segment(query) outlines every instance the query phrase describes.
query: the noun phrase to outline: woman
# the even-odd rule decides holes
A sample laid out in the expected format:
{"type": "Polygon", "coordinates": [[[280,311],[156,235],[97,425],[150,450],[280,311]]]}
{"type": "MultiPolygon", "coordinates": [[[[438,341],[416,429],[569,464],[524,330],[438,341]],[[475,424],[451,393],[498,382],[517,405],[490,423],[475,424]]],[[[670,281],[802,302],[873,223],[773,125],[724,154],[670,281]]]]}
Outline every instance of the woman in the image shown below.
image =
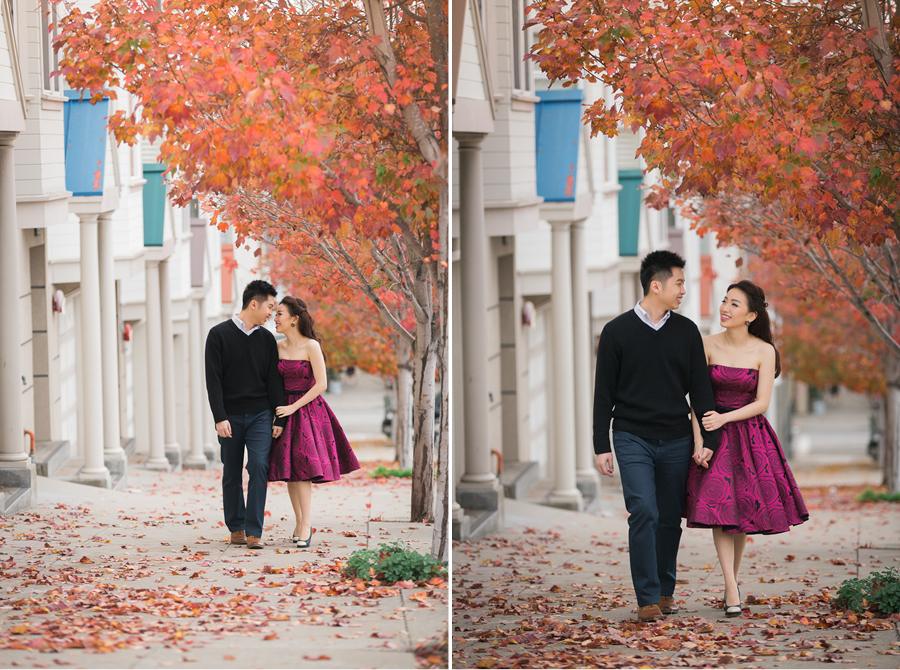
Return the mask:
{"type": "Polygon", "coordinates": [[[276,416],[288,418],[281,437],[271,444],[268,481],[287,481],[288,492],[296,517],[296,525],[291,539],[298,548],[310,548],[313,531],[311,524],[311,484],[340,480],[341,475],[359,469],[359,463],[337,419],[321,395],[327,388],[325,359],[321,346],[321,339],[314,329],[314,322],[303,300],[288,296],[281,301],[275,316],[276,331],[287,336],[278,342],[279,370],[284,380],[287,405],[276,407],[276,416]]]}
{"type": "Polygon", "coordinates": [[[720,323],[726,331],[703,338],[717,409],[703,415],[702,422],[706,430],[722,429],[720,445],[707,465],[701,458],[702,438],[696,415],[692,417],[696,446],[688,477],[685,515],[689,528],[712,528],[713,538],[725,581],[724,613],[728,617],[740,616],[742,609],[737,577],[748,534],[772,534],[784,532],[808,519],[808,512],[773,429],[763,415],[770,402],[775,379],[780,373],[780,357],[775,348],[763,290],[746,279],[730,286],[720,308],[720,323]]]}

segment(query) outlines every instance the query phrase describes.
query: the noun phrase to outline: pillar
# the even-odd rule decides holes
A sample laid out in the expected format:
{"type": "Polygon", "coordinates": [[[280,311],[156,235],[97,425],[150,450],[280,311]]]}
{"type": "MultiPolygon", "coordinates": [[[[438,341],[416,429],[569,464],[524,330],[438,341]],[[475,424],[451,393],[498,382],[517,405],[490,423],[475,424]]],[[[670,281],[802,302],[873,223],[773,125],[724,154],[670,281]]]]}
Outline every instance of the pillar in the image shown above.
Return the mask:
{"type": "Polygon", "coordinates": [[[584,220],[573,222],[570,227],[571,271],[573,303],[573,358],[575,406],[576,485],[584,497],[595,498],[600,491],[600,478],[595,466],[592,435],[592,388],[591,377],[593,369],[588,288],[588,277],[584,220]]]}
{"type": "Polygon", "coordinates": [[[99,250],[98,214],[80,213],[80,274],[82,382],[82,405],[84,466],[79,475],[79,481],[93,485],[109,488],[111,484],[110,472],[105,465],[103,363],[102,348],[97,346],[98,335],[102,338],[99,250]]]}
{"type": "Polygon", "coordinates": [[[552,299],[553,397],[554,425],[553,447],[555,467],[554,488],[548,499],[549,505],[581,511],[583,505],[582,496],[576,485],[575,410],[575,393],[573,339],[573,303],[569,221],[553,221],[552,225],[552,299]]]}
{"type": "Polygon", "coordinates": [[[169,277],[169,261],[161,261],[159,265],[160,313],[160,321],[162,345],[162,368],[163,376],[165,455],[176,468],[181,462],[181,449],[177,439],[177,430],[175,394],[175,371],[170,282],[169,277]]]}
{"type": "Polygon", "coordinates": [[[463,377],[464,447],[464,472],[456,489],[456,499],[462,508],[478,510],[501,510],[503,497],[500,484],[491,467],[491,446],[489,440],[489,392],[487,340],[485,329],[487,306],[484,288],[487,283],[488,247],[484,218],[483,176],[481,146],[484,135],[461,133],[454,136],[458,139],[460,168],[460,208],[459,229],[461,293],[464,297],[461,318],[462,340],[461,344],[463,377]]]}
{"type": "Polygon", "coordinates": [[[146,261],[146,270],[147,348],[149,437],[150,447],[146,468],[153,470],[171,470],[170,462],[166,457],[165,450],[163,368],[163,350],[161,320],[160,275],[160,261],[146,261]]]}
{"type": "Polygon", "coordinates": [[[113,223],[110,215],[100,215],[98,219],[98,250],[100,313],[100,333],[102,364],[102,394],[103,414],[104,460],[107,468],[114,474],[125,474],[127,459],[121,445],[119,386],[119,344],[116,287],[114,272],[113,233],[113,223]]]}
{"type": "Polygon", "coordinates": [[[6,289],[0,292],[0,351],[0,442],[0,487],[25,491],[15,500],[0,500],[0,512],[11,513],[36,506],[36,476],[35,467],[25,449],[22,396],[21,357],[21,310],[19,302],[21,296],[19,253],[22,238],[17,226],[14,150],[12,145],[17,134],[0,132],[0,283],[6,289]]]}
{"type": "Polygon", "coordinates": [[[204,391],[205,387],[202,340],[203,336],[201,309],[202,298],[193,298],[191,302],[191,308],[189,326],[190,390],[190,418],[191,436],[190,453],[184,461],[183,467],[190,469],[208,469],[209,463],[204,452],[204,420],[206,415],[204,411],[204,391]]]}

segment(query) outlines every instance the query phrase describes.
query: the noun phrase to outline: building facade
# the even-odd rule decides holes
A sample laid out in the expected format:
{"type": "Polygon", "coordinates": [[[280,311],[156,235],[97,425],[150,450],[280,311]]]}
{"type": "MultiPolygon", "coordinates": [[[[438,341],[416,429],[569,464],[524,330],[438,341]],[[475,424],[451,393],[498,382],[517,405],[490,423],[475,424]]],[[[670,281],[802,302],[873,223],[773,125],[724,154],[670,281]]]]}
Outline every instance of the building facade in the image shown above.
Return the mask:
{"type": "Polygon", "coordinates": [[[453,132],[454,146],[453,237],[454,361],[453,378],[454,538],[466,539],[503,529],[503,498],[526,498],[577,511],[598,494],[600,484],[592,447],[592,412],[594,357],[599,333],[608,321],[633,306],[642,296],[638,274],[641,257],[652,250],[669,248],[686,256],[688,293],[681,310],[707,333],[718,324],[712,298],[737,274],[730,251],[717,249],[710,238],[699,238],[675,210],[656,211],[645,205],[646,189],[655,178],[635,154],[642,138],[623,128],[617,138],[591,138],[581,120],[583,105],[610,98],[610,91],[600,84],[584,84],[575,89],[552,85],[523,59],[530,45],[530,32],[523,29],[526,3],[514,0],[471,0],[453,3],[453,132]]]}
{"type": "Polygon", "coordinates": [[[207,329],[239,309],[240,289],[260,267],[251,250],[235,249],[233,233],[212,229],[197,207],[178,208],[168,198],[156,147],[147,142],[118,146],[106,130],[106,117],[120,109],[130,112],[132,102],[127,94],[92,105],[51,74],[57,67],[48,26],[56,19],[25,0],[0,0],[0,271],[4,284],[0,338],[0,485],[5,490],[0,512],[11,513],[35,503],[36,475],[59,476],[102,487],[124,486],[130,457],[150,469],[169,470],[179,466],[205,468],[217,454],[214,426],[206,399],[202,349],[207,329]]]}

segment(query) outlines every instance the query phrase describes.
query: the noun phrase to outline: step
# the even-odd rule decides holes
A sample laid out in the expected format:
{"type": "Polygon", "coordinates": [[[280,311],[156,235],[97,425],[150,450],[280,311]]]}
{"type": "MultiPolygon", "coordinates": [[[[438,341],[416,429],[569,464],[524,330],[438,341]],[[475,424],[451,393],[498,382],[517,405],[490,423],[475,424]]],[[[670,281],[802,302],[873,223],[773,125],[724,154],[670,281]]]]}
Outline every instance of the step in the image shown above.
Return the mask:
{"type": "Polygon", "coordinates": [[[540,473],[539,463],[534,461],[523,461],[521,462],[513,462],[506,464],[500,477],[500,481],[504,488],[505,497],[516,499],[521,499],[525,497],[534,484],[538,481],[540,473]]]}
{"type": "Polygon", "coordinates": [[[47,477],[54,476],[58,470],[62,467],[69,458],[71,449],[69,441],[64,440],[60,441],[49,441],[36,443],[33,458],[38,475],[47,477]]]}

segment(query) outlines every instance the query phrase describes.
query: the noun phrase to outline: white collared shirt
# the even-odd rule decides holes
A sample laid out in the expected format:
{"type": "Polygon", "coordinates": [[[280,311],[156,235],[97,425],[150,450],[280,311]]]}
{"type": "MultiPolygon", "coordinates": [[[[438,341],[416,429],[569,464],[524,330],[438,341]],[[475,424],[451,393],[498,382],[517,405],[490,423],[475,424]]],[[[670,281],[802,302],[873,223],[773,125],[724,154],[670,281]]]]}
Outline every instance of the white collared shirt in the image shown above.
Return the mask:
{"type": "Polygon", "coordinates": [[[640,299],[634,309],[635,312],[642,321],[655,330],[660,330],[669,318],[671,312],[668,310],[658,323],[654,323],[648,312],[642,307],[640,299]]]}
{"type": "Polygon", "coordinates": [[[248,331],[245,324],[239,317],[239,313],[233,316],[233,321],[238,327],[238,328],[248,336],[261,327],[259,325],[255,326],[248,331]]]}

